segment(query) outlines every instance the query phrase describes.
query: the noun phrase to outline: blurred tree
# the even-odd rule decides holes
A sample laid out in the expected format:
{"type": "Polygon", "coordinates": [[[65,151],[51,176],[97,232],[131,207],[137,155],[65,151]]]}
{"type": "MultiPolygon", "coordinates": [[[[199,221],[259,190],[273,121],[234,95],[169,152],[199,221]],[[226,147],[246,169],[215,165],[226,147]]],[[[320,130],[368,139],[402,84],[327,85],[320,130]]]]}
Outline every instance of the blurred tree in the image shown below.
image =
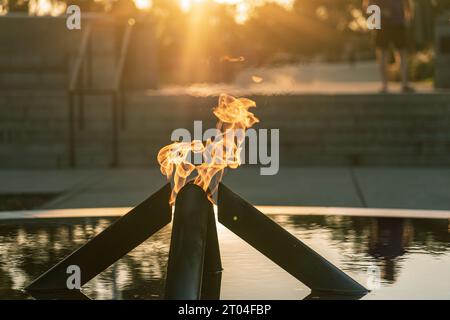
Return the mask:
{"type": "Polygon", "coordinates": [[[10,12],[27,12],[28,10],[28,2],[24,0],[7,0],[6,3],[7,10],[10,12]]]}
{"type": "MultiPolygon", "coordinates": [[[[160,74],[169,81],[225,81],[230,79],[236,70],[248,66],[308,60],[319,55],[328,60],[339,60],[357,51],[360,57],[368,56],[373,53],[365,25],[362,0],[293,0],[292,8],[273,1],[254,1],[246,21],[236,21],[238,5],[219,3],[213,0],[191,3],[190,11],[183,11],[178,0],[153,0],[152,10],[146,15],[153,20],[158,41],[158,53],[160,64],[160,74]],[[245,61],[224,58],[224,57],[245,57],[245,61]]],[[[426,48],[432,44],[434,19],[436,15],[445,10],[450,10],[450,0],[415,0],[417,10],[415,27],[419,48],[426,48]]],[[[108,11],[115,14],[135,11],[133,0],[66,0],[68,4],[78,4],[83,11],[108,11]]],[[[28,0],[8,0],[9,12],[27,11],[28,0]]]]}

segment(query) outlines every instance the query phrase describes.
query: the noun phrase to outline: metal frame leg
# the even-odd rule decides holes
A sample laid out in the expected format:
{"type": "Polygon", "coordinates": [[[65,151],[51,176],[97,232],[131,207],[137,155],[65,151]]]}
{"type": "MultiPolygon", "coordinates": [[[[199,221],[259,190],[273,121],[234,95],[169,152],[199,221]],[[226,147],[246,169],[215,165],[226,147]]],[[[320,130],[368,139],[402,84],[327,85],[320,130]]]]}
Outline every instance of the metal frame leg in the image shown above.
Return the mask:
{"type": "Polygon", "coordinates": [[[307,286],[315,293],[321,293],[345,295],[365,295],[368,290],[295,237],[222,184],[219,184],[218,199],[218,220],[229,229],[307,286]]]}
{"type": "Polygon", "coordinates": [[[204,264],[201,298],[203,300],[216,300],[220,299],[220,294],[222,274],[222,266],[220,254],[220,250],[214,212],[211,205],[211,209],[208,215],[207,242],[205,251],[204,264]]]}
{"type": "Polygon", "coordinates": [[[81,286],[85,284],[112,264],[144,241],[171,221],[171,208],[169,205],[169,198],[172,190],[169,183],[153,195],[119,219],[106,229],[31,283],[26,289],[29,293],[40,291],[56,291],[67,290],[66,282],[68,277],[67,270],[68,266],[72,265],[76,265],[80,268],[81,274],[81,286]]]}

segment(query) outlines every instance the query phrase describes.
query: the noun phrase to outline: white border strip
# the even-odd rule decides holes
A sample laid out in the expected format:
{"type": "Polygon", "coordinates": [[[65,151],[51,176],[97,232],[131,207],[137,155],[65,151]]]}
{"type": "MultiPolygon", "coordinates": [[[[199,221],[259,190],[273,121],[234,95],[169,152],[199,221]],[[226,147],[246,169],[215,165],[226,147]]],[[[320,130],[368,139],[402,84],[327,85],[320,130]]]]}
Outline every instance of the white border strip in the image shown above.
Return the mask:
{"type": "Polygon", "coordinates": [[[397,209],[375,208],[362,208],[340,207],[318,207],[284,206],[257,206],[263,213],[268,214],[308,215],[324,215],[328,216],[332,215],[341,216],[379,217],[413,218],[447,219],[450,219],[450,211],[442,210],[423,210],[397,209]]]}
{"type": "MultiPolygon", "coordinates": [[[[283,214],[292,215],[323,215],[371,217],[421,218],[436,219],[450,219],[450,211],[438,210],[419,210],[397,209],[361,208],[335,207],[314,207],[292,206],[255,206],[261,211],[266,214],[270,214],[279,215],[283,214]]],[[[120,207],[110,208],[90,208],[68,209],[39,210],[17,211],[10,211],[0,212],[0,220],[27,219],[60,218],[106,217],[115,217],[123,215],[132,209],[132,207],[120,207]]]]}

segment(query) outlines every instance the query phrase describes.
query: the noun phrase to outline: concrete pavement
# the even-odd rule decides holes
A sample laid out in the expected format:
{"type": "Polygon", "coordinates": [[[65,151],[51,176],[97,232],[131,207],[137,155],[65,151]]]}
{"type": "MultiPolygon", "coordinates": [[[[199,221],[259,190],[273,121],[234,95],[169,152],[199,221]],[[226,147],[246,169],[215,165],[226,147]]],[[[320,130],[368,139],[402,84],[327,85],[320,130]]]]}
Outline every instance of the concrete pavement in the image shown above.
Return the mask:
{"type": "MultiPolygon", "coordinates": [[[[260,176],[258,168],[247,167],[228,171],[224,179],[225,183],[244,198],[257,205],[284,205],[385,208],[450,210],[450,168],[410,168],[328,167],[282,167],[276,176],[260,176]]],[[[42,207],[47,209],[64,208],[119,207],[136,205],[164,184],[165,180],[156,167],[151,169],[89,170],[0,170],[0,194],[29,193],[59,193],[59,196],[42,207]]]]}

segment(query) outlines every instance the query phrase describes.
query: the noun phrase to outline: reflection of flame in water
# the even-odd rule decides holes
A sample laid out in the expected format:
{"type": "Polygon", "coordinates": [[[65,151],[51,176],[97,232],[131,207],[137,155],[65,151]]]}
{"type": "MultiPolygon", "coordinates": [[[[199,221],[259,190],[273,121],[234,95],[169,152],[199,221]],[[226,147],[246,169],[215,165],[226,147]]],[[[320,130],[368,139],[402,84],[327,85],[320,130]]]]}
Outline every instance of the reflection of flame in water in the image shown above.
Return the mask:
{"type": "Polygon", "coordinates": [[[222,93],[219,98],[218,106],[212,111],[219,120],[216,127],[217,132],[213,139],[209,138],[204,142],[197,140],[190,142],[175,142],[162,148],[159,152],[157,158],[160,165],[161,172],[169,179],[173,179],[173,187],[170,200],[170,204],[174,204],[176,196],[180,189],[187,183],[192,182],[201,187],[208,192],[209,199],[212,201],[212,196],[216,191],[225,169],[227,167],[234,169],[238,167],[241,163],[241,158],[242,144],[245,139],[245,130],[260,121],[248,109],[256,106],[255,102],[249,99],[243,98],[236,98],[222,93]],[[194,154],[198,154],[202,156],[202,160],[199,164],[189,161],[194,154]],[[197,175],[191,178],[191,174],[196,171],[197,175]]]}

